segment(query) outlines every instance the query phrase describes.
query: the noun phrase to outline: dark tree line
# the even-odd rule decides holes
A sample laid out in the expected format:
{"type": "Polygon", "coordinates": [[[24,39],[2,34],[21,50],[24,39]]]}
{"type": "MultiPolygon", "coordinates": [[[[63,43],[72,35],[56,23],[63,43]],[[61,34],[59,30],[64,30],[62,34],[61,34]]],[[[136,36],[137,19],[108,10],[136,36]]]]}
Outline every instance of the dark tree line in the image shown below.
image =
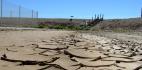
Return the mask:
{"type": "Polygon", "coordinates": [[[94,18],[93,16],[91,20],[89,20],[88,24],[89,26],[93,26],[104,20],[104,15],[102,14],[96,15],[96,13],[94,18]]]}

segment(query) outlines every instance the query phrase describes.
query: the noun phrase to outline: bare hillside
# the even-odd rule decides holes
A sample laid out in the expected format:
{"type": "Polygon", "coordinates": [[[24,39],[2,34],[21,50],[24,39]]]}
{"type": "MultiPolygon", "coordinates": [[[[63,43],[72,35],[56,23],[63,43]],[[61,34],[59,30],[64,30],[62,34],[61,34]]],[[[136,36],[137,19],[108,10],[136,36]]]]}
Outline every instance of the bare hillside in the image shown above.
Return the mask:
{"type": "Polygon", "coordinates": [[[93,28],[96,29],[94,28],[104,29],[124,29],[137,30],[141,30],[142,28],[142,19],[136,18],[132,18],[130,19],[117,19],[109,20],[105,20],[100,23],[93,28]]]}

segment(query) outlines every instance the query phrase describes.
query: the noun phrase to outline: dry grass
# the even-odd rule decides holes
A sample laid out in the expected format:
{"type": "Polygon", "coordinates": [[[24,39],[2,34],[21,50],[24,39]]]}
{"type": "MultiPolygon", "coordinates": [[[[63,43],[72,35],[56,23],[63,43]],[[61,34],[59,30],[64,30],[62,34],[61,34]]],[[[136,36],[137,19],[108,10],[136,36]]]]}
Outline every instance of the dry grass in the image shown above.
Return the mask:
{"type": "Polygon", "coordinates": [[[97,25],[93,28],[91,29],[102,29],[115,30],[113,29],[118,30],[141,30],[142,28],[142,19],[116,19],[114,20],[108,20],[104,21],[97,25]]]}

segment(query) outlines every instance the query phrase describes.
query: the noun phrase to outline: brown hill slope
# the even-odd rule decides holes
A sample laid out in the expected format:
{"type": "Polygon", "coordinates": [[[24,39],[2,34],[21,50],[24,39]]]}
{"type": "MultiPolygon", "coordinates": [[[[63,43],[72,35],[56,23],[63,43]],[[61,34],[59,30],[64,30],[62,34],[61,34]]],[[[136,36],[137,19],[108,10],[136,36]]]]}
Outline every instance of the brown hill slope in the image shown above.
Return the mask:
{"type": "Polygon", "coordinates": [[[105,29],[106,31],[106,29],[110,30],[115,29],[126,29],[130,30],[128,29],[133,30],[142,30],[142,19],[138,18],[133,18],[129,19],[120,19],[106,20],[101,22],[92,28],[93,29],[105,29]]]}

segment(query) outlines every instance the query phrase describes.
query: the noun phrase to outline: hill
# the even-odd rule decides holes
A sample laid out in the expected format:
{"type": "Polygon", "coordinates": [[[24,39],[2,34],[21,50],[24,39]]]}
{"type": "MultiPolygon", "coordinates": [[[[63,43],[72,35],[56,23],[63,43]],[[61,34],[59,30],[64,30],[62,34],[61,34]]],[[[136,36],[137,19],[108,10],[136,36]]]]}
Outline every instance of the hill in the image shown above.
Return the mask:
{"type": "Polygon", "coordinates": [[[110,30],[118,29],[122,30],[120,29],[129,30],[142,30],[142,19],[140,18],[131,18],[127,19],[117,19],[105,20],[101,22],[95,26],[91,28],[92,30],[97,29],[110,30]]]}

